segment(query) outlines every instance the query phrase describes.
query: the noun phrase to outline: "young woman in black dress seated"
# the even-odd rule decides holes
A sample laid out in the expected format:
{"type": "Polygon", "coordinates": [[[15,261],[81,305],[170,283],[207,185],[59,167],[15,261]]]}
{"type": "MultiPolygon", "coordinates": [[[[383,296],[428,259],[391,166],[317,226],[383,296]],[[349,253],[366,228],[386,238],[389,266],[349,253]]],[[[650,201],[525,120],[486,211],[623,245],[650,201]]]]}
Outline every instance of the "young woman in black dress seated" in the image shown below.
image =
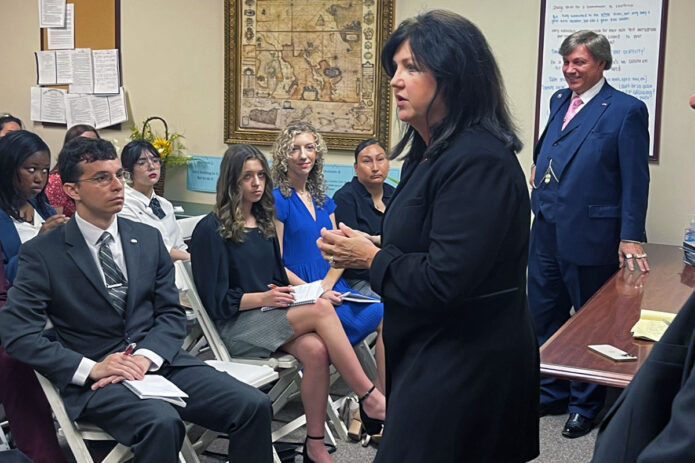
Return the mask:
{"type": "Polygon", "coordinates": [[[217,187],[217,198],[214,210],[199,222],[193,233],[190,247],[194,280],[202,301],[232,356],[266,357],[277,350],[283,350],[297,357],[304,365],[301,394],[307,421],[307,440],[305,444],[305,461],[328,462],[333,461],[323,445],[323,429],[329,389],[329,362],[333,363],[347,383],[361,398],[362,420],[369,426],[381,428],[376,422],[385,417],[385,399],[382,393],[375,389],[360,365],[331,303],[322,297],[315,303],[263,312],[257,309],[264,306],[289,306],[294,300],[289,280],[284,268],[273,221],[274,213],[272,188],[267,161],[258,149],[249,145],[234,145],[227,150],[222,161],[217,187]]]}

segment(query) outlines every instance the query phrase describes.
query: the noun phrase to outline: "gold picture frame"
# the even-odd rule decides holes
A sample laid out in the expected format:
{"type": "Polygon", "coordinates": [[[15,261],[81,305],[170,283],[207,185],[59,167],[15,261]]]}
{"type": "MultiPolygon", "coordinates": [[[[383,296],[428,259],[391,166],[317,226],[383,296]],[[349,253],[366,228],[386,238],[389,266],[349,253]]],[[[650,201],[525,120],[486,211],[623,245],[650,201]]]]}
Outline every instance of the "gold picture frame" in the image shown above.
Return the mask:
{"type": "Polygon", "coordinates": [[[323,136],[329,148],[352,150],[363,139],[374,138],[388,147],[389,136],[391,95],[388,78],[381,68],[380,57],[382,45],[393,29],[394,0],[353,0],[346,2],[331,0],[225,0],[225,143],[272,144],[278,133],[289,121],[298,119],[310,121],[323,136]]]}

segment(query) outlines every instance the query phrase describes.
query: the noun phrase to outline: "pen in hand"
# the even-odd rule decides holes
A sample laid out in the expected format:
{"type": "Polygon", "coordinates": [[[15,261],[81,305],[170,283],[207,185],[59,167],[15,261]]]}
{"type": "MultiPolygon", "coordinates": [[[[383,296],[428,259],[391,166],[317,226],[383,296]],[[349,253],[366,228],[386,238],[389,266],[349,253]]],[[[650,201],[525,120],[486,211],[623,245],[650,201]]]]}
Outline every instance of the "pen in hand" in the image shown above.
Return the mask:
{"type": "Polygon", "coordinates": [[[133,352],[136,346],[136,343],[130,343],[126,348],[124,352],[124,355],[128,356],[132,355],[133,352]]]}

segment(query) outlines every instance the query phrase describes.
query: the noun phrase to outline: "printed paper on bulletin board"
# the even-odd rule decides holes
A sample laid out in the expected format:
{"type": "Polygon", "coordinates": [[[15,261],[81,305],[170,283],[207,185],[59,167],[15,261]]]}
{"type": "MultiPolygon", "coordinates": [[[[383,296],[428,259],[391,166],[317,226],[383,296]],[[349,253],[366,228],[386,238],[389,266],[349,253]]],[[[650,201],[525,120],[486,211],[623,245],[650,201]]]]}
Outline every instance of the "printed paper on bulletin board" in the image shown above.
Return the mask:
{"type": "Polygon", "coordinates": [[[611,45],[613,64],[610,70],[604,72],[607,82],[614,87],[643,101],[649,110],[650,160],[657,160],[658,156],[663,59],[663,41],[668,0],[541,0],[541,26],[535,139],[537,140],[547,121],[549,114],[549,100],[554,92],[567,87],[562,71],[562,57],[557,52],[563,40],[572,33],[581,30],[592,30],[607,37],[611,45]]]}

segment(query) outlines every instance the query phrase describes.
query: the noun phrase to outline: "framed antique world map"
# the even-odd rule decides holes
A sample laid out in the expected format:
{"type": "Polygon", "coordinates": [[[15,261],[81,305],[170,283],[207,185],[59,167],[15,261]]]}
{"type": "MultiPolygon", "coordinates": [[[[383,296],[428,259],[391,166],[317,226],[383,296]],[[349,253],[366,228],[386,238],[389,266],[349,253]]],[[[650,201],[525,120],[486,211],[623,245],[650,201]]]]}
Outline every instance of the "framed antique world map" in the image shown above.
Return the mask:
{"type": "Polygon", "coordinates": [[[393,29],[393,0],[225,0],[225,143],[272,144],[278,132],[293,120],[310,121],[324,137],[330,149],[352,149],[364,138],[375,138],[388,147],[390,95],[387,77],[380,67],[381,46],[393,29]]]}

